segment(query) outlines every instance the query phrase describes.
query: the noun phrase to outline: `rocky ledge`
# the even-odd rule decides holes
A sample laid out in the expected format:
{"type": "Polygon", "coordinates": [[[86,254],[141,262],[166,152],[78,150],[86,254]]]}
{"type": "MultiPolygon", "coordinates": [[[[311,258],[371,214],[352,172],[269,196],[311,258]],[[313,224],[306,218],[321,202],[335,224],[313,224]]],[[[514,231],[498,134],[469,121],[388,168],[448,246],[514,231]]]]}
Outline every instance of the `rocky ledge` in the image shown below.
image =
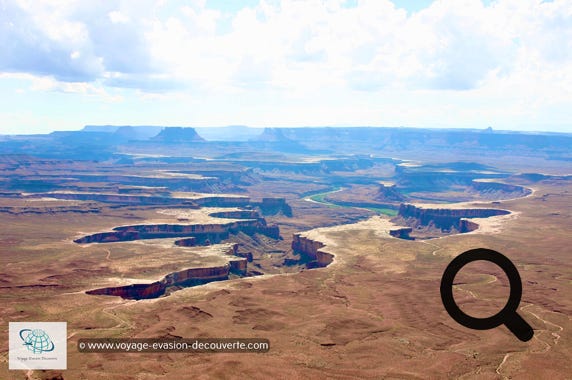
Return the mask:
{"type": "Polygon", "coordinates": [[[230,234],[234,234],[241,232],[251,235],[258,233],[268,236],[275,239],[280,239],[279,227],[275,225],[268,226],[263,218],[253,219],[241,220],[223,224],[150,224],[123,226],[113,228],[113,231],[97,233],[76,239],[74,242],[79,244],[98,243],[103,243],[149,239],[180,237],[196,238],[192,244],[211,244],[218,243],[228,238],[230,234]]]}
{"type": "Polygon", "coordinates": [[[308,237],[303,236],[299,233],[293,235],[292,248],[294,251],[302,254],[306,256],[311,260],[308,264],[308,268],[320,267],[324,267],[328,265],[333,262],[334,255],[327,252],[321,250],[325,245],[321,242],[309,239],[308,237]]]}
{"type": "Polygon", "coordinates": [[[395,222],[404,223],[413,228],[425,226],[432,226],[446,232],[455,231],[461,233],[469,232],[478,229],[478,224],[467,219],[469,218],[486,218],[494,216],[510,214],[510,211],[502,209],[476,208],[451,208],[427,207],[417,206],[410,204],[401,204],[395,222]]]}
{"type": "Polygon", "coordinates": [[[238,257],[237,251],[238,245],[233,243],[224,254],[231,256],[227,264],[213,267],[193,268],[188,268],[167,274],[161,279],[157,281],[145,283],[138,283],[124,286],[108,287],[86,291],[87,294],[94,295],[104,295],[117,296],[127,299],[133,299],[138,300],[156,298],[165,295],[170,289],[174,290],[178,288],[200,285],[215,281],[220,281],[229,279],[229,274],[235,274],[241,276],[246,274],[247,270],[247,258],[238,257]]]}

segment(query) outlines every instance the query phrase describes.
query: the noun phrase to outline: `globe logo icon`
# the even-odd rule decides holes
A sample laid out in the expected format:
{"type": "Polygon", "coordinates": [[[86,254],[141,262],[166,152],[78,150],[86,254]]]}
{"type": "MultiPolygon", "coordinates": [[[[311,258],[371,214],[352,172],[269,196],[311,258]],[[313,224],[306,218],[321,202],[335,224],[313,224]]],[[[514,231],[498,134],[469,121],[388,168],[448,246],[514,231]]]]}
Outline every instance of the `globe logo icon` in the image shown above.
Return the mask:
{"type": "Polygon", "coordinates": [[[20,337],[23,341],[28,350],[36,354],[53,351],[55,347],[48,334],[44,330],[40,329],[22,329],[19,333],[20,337]]]}

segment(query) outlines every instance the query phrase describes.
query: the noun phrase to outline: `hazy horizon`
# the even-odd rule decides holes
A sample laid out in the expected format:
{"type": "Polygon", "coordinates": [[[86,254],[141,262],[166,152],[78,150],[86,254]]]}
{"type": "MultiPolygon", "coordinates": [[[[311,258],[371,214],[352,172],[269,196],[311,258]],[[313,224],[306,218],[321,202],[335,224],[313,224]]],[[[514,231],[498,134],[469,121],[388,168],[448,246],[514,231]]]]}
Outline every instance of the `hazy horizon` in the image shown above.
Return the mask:
{"type": "Polygon", "coordinates": [[[85,124],[150,125],[210,127],[241,124],[253,127],[359,126],[484,129],[572,133],[572,3],[564,1],[515,0],[428,0],[402,1],[336,0],[324,1],[250,0],[238,3],[216,0],[172,1],[69,1],[63,2],[14,0],[3,2],[0,17],[0,103],[0,134],[39,134],[59,130],[79,130],[85,124]]]}
{"type": "MultiPolygon", "coordinates": [[[[233,125],[209,126],[166,125],[146,125],[96,124],[87,124],[79,128],[71,129],[61,129],[44,132],[14,133],[0,133],[0,136],[17,136],[46,135],[55,132],[79,132],[88,127],[107,128],[117,128],[124,127],[143,128],[147,127],[162,128],[194,128],[200,136],[202,131],[212,129],[226,129],[234,127],[244,129],[260,130],[261,134],[265,128],[278,129],[282,129],[325,128],[369,128],[392,129],[411,129],[443,131],[461,131],[486,132],[489,127],[481,128],[459,127],[427,127],[405,126],[388,126],[360,125],[346,126],[342,125],[338,126],[321,125],[309,126],[289,126],[277,127],[270,125],[265,126],[233,125]]],[[[492,133],[497,133],[501,134],[508,133],[540,134],[555,134],[570,135],[572,132],[562,131],[522,130],[498,129],[492,128],[492,133]]],[[[84,131],[87,132],[96,132],[94,131],[84,131]]]]}

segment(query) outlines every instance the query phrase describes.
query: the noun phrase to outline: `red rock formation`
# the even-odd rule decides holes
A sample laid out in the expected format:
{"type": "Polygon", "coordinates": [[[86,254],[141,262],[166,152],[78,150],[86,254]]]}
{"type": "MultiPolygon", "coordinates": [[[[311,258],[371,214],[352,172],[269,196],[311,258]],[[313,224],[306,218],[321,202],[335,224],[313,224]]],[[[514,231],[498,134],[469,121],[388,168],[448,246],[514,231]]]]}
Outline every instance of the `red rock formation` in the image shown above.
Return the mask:
{"type": "Polygon", "coordinates": [[[189,247],[195,246],[197,242],[195,241],[198,240],[194,237],[189,237],[191,238],[188,238],[177,240],[173,243],[178,246],[189,247]]]}
{"type": "Polygon", "coordinates": [[[253,261],[253,256],[252,252],[248,252],[244,253],[236,253],[236,256],[246,258],[248,263],[253,261]]]}
{"type": "MultiPolygon", "coordinates": [[[[199,268],[189,268],[168,274],[159,281],[146,284],[134,284],[125,286],[101,288],[88,291],[85,293],[93,295],[106,295],[119,296],[126,299],[145,299],[161,297],[169,287],[176,286],[193,286],[203,284],[214,281],[226,280],[231,272],[240,275],[245,275],[247,271],[247,259],[243,258],[230,259],[226,265],[213,267],[199,268]]],[[[234,243],[225,254],[237,256],[238,245],[234,243]]]]}
{"type": "Polygon", "coordinates": [[[391,236],[399,238],[408,240],[411,239],[410,234],[411,233],[413,229],[410,227],[405,227],[401,228],[398,228],[390,230],[389,233],[391,236]]]}
{"type": "Polygon", "coordinates": [[[411,204],[401,204],[398,214],[398,218],[404,219],[407,224],[414,227],[419,225],[426,226],[432,225],[443,230],[448,231],[455,229],[460,232],[465,232],[472,231],[478,228],[477,223],[466,220],[466,218],[484,218],[493,216],[510,214],[509,211],[501,209],[487,209],[483,208],[465,209],[428,208],[417,207],[411,204]]]}
{"type": "Polygon", "coordinates": [[[155,282],[150,284],[135,284],[126,286],[102,288],[86,291],[86,294],[95,295],[102,295],[119,296],[125,299],[143,299],[156,298],[164,294],[166,287],[160,282],[155,282]]]}
{"type": "Polygon", "coordinates": [[[204,283],[228,278],[229,271],[231,266],[228,264],[223,266],[203,268],[191,268],[169,274],[160,281],[166,286],[182,285],[184,283],[194,280],[199,280],[204,283]]]}
{"type": "Polygon", "coordinates": [[[522,197],[530,194],[531,190],[522,186],[508,184],[497,182],[484,181],[472,180],[471,187],[477,191],[482,195],[494,199],[500,199],[508,197],[514,198],[518,197],[522,197]]]}
{"type": "Polygon", "coordinates": [[[258,232],[274,239],[281,239],[280,235],[279,226],[275,225],[271,225],[269,226],[259,226],[258,228],[258,232]]]}
{"type": "Polygon", "coordinates": [[[285,198],[263,198],[261,202],[256,204],[260,209],[264,215],[271,215],[282,214],[289,217],[292,216],[292,210],[290,206],[286,202],[285,198]]]}
{"type": "Polygon", "coordinates": [[[244,207],[250,205],[250,198],[246,197],[233,197],[215,196],[210,197],[205,197],[192,200],[195,204],[205,207],[244,207]]]}
{"type": "Polygon", "coordinates": [[[257,211],[253,210],[233,210],[231,211],[223,211],[210,213],[209,216],[214,217],[222,218],[241,219],[258,219],[259,215],[257,211]]]}
{"type": "Polygon", "coordinates": [[[106,295],[119,296],[125,299],[146,299],[159,297],[165,293],[168,286],[190,286],[208,283],[208,282],[219,281],[228,279],[230,268],[230,264],[218,267],[204,268],[192,268],[172,273],[164,277],[162,280],[147,284],[135,284],[124,286],[103,288],[87,291],[86,294],[97,295],[106,295]]]}
{"type": "Polygon", "coordinates": [[[73,242],[79,243],[92,242],[105,243],[109,242],[130,241],[137,240],[141,237],[137,231],[119,231],[117,232],[110,232],[98,233],[79,239],[78,239],[73,242]],[[82,240],[85,239],[85,241],[82,240]]]}
{"type": "Polygon", "coordinates": [[[459,229],[458,229],[460,233],[470,232],[478,229],[479,225],[476,223],[467,219],[462,218],[459,222],[459,229]]]}
{"type": "Polygon", "coordinates": [[[245,275],[247,271],[247,262],[248,262],[246,258],[242,258],[238,259],[234,259],[229,261],[230,267],[230,271],[237,274],[241,275],[245,275]]]}
{"type": "Polygon", "coordinates": [[[378,193],[374,199],[378,201],[393,202],[400,202],[406,199],[397,189],[395,185],[388,185],[380,184],[379,188],[378,193]]]}
{"type": "Polygon", "coordinates": [[[106,232],[85,236],[73,241],[80,244],[113,242],[122,241],[128,241],[140,239],[148,239],[178,237],[195,237],[195,244],[204,244],[207,240],[211,243],[217,243],[228,238],[230,233],[244,232],[249,235],[256,233],[260,233],[276,239],[280,238],[278,225],[267,226],[265,220],[261,218],[255,219],[241,220],[224,224],[171,224],[137,225],[115,227],[112,232],[106,232]]]}
{"type": "Polygon", "coordinates": [[[179,204],[185,204],[192,208],[197,208],[198,206],[194,204],[192,200],[184,198],[177,198],[154,196],[136,195],[114,194],[82,193],[55,193],[41,193],[35,194],[30,197],[49,197],[58,199],[75,200],[89,200],[107,203],[131,205],[147,205],[158,204],[162,205],[179,204]]]}
{"type": "Polygon", "coordinates": [[[333,260],[334,256],[331,254],[321,250],[325,245],[321,242],[312,240],[299,234],[293,234],[292,248],[293,250],[301,253],[306,255],[312,259],[316,262],[318,267],[323,267],[329,265],[333,260]]]}

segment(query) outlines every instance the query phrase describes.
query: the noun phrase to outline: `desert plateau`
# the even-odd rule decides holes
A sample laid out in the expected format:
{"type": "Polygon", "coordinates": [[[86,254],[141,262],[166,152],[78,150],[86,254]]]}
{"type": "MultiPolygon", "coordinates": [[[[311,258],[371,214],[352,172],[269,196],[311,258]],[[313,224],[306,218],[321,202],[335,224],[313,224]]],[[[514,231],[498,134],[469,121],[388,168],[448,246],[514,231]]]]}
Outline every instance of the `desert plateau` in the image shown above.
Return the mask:
{"type": "MultiPolygon", "coordinates": [[[[569,259],[572,198],[571,136],[543,136],[548,142],[542,150],[532,144],[539,136],[501,133],[373,128],[329,129],[265,129],[256,140],[231,142],[207,141],[191,128],[164,128],[154,137],[138,140],[125,138],[127,132],[147,127],[104,127],[37,137],[7,137],[0,141],[0,217],[2,222],[0,268],[2,334],[7,334],[7,321],[68,321],[68,370],[8,371],[6,364],[0,368],[2,379],[174,379],[193,374],[193,378],[232,378],[238,372],[249,378],[417,379],[434,378],[567,378],[572,371],[572,266],[569,259]],[[440,277],[450,260],[462,252],[479,246],[500,251],[513,261],[522,278],[523,292],[519,312],[535,331],[531,342],[519,342],[505,326],[479,332],[459,325],[445,312],[439,294],[440,277]],[[265,353],[81,353],[76,346],[80,338],[232,338],[268,338],[271,349],[265,353]],[[80,160],[75,152],[88,146],[94,157],[80,160]],[[429,135],[436,143],[418,147],[429,135]]],[[[508,280],[500,268],[483,261],[460,273],[454,285],[455,298],[465,313],[484,318],[502,309],[508,294],[508,280]]],[[[3,362],[8,362],[7,341],[0,347],[3,362]]]]}

